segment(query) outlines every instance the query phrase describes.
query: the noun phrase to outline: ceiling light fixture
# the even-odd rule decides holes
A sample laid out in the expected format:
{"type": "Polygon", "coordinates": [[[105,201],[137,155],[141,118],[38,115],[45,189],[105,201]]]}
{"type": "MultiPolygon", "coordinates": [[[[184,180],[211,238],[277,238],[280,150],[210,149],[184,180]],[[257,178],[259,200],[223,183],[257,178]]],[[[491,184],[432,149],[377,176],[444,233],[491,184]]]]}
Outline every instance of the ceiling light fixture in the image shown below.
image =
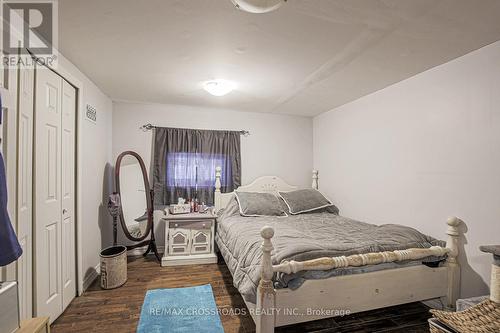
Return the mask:
{"type": "Polygon", "coordinates": [[[218,79],[216,80],[208,81],[203,84],[203,89],[212,95],[217,96],[222,96],[226,95],[235,89],[235,84],[233,82],[226,80],[218,79]]]}
{"type": "Polygon", "coordinates": [[[247,12],[260,14],[261,13],[265,13],[273,11],[279,8],[283,3],[288,0],[231,0],[234,5],[239,9],[247,12]]]}

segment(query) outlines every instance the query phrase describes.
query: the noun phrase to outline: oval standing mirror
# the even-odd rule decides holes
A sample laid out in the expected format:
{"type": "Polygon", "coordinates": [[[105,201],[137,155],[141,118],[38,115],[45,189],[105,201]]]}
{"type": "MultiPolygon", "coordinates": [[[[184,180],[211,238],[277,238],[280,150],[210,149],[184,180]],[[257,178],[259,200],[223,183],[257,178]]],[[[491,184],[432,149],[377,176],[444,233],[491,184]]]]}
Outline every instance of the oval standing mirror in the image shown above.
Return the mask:
{"type": "Polygon", "coordinates": [[[120,196],[121,200],[121,210],[119,216],[122,228],[128,239],[138,242],[144,240],[148,235],[152,228],[152,211],[149,184],[147,174],[143,160],[137,153],[130,151],[126,151],[119,155],[115,166],[116,190],[120,196]]]}

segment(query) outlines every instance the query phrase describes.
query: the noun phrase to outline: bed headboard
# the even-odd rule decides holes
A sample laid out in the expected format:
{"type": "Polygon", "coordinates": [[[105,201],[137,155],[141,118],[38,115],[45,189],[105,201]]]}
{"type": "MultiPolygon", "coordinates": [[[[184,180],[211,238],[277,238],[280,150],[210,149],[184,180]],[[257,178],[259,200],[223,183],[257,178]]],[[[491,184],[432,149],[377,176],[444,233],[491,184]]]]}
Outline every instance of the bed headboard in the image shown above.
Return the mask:
{"type": "MultiPolygon", "coordinates": [[[[252,192],[262,192],[273,193],[291,191],[298,189],[299,187],[288,184],[281,178],[277,176],[264,176],[256,179],[248,185],[244,185],[237,188],[237,191],[252,192]]],[[[225,207],[233,195],[233,192],[225,193],[221,193],[221,177],[222,167],[216,167],[215,196],[215,210],[216,212],[225,207]]],[[[318,171],[313,169],[312,176],[312,188],[318,189],[318,171]]]]}

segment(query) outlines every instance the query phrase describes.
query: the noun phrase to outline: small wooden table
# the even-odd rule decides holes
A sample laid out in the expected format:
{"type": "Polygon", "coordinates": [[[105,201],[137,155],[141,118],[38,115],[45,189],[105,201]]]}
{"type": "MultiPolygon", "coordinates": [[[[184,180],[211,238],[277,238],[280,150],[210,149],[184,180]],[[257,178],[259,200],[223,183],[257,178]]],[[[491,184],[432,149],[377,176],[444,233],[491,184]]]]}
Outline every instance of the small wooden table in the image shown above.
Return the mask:
{"type": "Polygon", "coordinates": [[[21,321],[20,328],[15,332],[18,333],[50,333],[49,317],[37,317],[39,318],[34,318],[28,319],[21,321]]]}
{"type": "Polygon", "coordinates": [[[490,298],[493,302],[500,303],[500,245],[485,245],[480,247],[481,252],[490,253],[493,255],[492,271],[491,273],[490,292],[490,298]]]}
{"type": "Polygon", "coordinates": [[[214,243],[216,216],[210,213],[190,213],[188,214],[169,214],[162,219],[165,223],[165,248],[164,255],[162,259],[162,266],[170,266],[196,264],[204,264],[217,263],[217,258],[214,248],[214,243]]]}

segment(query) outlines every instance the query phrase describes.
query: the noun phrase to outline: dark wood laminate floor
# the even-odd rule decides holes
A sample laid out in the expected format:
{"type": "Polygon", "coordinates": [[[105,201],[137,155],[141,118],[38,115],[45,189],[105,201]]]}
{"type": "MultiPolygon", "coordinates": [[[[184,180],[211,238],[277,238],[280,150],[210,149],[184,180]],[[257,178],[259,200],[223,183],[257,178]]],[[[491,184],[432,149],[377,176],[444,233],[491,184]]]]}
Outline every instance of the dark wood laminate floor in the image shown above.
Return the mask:
{"type": "MultiPolygon", "coordinates": [[[[185,287],[210,283],[213,289],[217,305],[222,310],[245,308],[244,303],[239,293],[232,285],[232,277],[225,264],[198,265],[194,266],[160,267],[157,262],[140,257],[129,259],[128,272],[128,281],[123,287],[113,290],[102,290],[99,285],[99,281],[95,281],[92,285],[82,296],[75,299],[63,314],[54,323],[51,328],[53,333],[106,332],[135,332],[145,293],[148,289],[185,287]]],[[[340,317],[285,327],[277,329],[276,332],[298,333],[313,332],[321,333],[334,332],[380,332],[389,333],[398,332],[413,333],[428,332],[427,323],[429,316],[428,309],[419,302],[406,305],[393,307],[340,317]]],[[[255,327],[250,315],[235,315],[220,315],[226,333],[236,332],[241,333],[254,332],[255,327]]]]}

